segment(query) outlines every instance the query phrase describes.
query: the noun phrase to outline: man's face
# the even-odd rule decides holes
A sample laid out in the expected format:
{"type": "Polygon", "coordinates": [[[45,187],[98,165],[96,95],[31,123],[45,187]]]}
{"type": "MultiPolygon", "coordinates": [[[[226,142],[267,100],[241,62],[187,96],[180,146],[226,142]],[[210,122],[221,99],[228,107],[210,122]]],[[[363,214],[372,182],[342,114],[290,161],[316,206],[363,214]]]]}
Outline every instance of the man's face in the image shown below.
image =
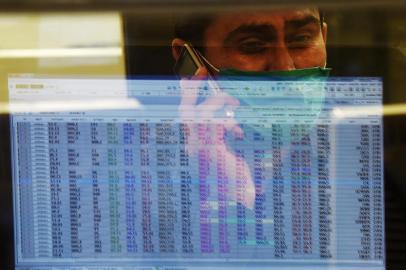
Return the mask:
{"type": "Polygon", "coordinates": [[[244,13],[220,15],[209,25],[204,34],[205,57],[217,68],[233,68],[248,71],[265,71],[290,70],[314,67],[324,67],[326,63],[326,51],[325,44],[327,27],[325,23],[321,28],[319,14],[317,9],[300,9],[296,10],[284,10],[260,13],[244,13]]]}

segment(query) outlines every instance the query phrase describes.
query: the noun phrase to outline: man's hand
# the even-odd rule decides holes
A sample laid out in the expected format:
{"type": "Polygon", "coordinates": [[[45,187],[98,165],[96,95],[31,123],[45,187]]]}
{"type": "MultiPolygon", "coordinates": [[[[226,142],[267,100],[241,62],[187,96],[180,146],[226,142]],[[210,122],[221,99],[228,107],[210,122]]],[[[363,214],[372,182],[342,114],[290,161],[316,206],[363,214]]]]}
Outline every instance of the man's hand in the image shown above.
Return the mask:
{"type": "Polygon", "coordinates": [[[228,180],[228,190],[226,195],[229,200],[234,200],[244,205],[249,208],[253,208],[255,197],[255,186],[247,162],[234,154],[227,146],[224,139],[226,132],[232,132],[235,137],[243,138],[243,132],[237,121],[233,116],[232,109],[239,106],[239,101],[227,94],[221,91],[215,86],[215,82],[211,81],[208,90],[203,90],[210,94],[205,96],[204,102],[197,104],[202,86],[207,83],[208,73],[207,69],[203,67],[198,69],[195,75],[189,79],[182,79],[180,83],[181,87],[181,100],[179,108],[180,117],[187,130],[186,135],[186,150],[190,156],[198,155],[199,151],[204,151],[212,156],[212,160],[217,161],[217,169],[220,165],[228,180]]]}

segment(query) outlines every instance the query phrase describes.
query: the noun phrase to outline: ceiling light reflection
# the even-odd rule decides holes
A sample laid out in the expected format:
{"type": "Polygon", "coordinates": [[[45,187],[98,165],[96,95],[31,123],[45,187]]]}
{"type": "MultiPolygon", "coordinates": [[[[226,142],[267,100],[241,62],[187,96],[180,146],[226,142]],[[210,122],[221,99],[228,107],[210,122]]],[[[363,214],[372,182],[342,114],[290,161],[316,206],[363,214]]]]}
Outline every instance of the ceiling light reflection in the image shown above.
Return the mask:
{"type": "Polygon", "coordinates": [[[56,100],[44,101],[22,102],[17,101],[9,103],[0,103],[0,113],[27,113],[50,112],[78,111],[101,110],[109,110],[132,109],[142,109],[142,105],[135,99],[131,98],[132,99],[104,99],[82,100],[56,100]]]}
{"type": "Polygon", "coordinates": [[[0,49],[0,58],[47,58],[45,57],[54,58],[80,57],[121,57],[123,53],[121,47],[104,47],[100,48],[99,47],[95,48],[58,48],[36,49],[0,49]]]}

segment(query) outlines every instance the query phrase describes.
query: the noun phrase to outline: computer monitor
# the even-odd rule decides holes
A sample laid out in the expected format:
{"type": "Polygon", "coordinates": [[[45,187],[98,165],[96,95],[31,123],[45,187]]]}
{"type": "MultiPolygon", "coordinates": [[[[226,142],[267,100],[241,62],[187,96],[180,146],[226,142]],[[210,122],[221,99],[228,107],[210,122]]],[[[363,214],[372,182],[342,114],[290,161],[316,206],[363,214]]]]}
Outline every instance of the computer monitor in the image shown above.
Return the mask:
{"type": "Polygon", "coordinates": [[[11,113],[12,162],[15,245],[15,269],[340,269],[385,269],[383,167],[382,82],[380,78],[332,78],[320,80],[230,80],[217,83],[229,95],[241,103],[210,115],[205,115],[206,98],[223,94],[210,90],[211,85],[191,84],[192,89],[181,88],[179,81],[166,78],[125,80],[100,78],[63,78],[26,75],[14,75],[9,78],[9,90],[11,113]],[[181,101],[190,94],[193,90],[200,106],[198,111],[181,101]],[[242,133],[234,132],[237,125],[242,133]]]}

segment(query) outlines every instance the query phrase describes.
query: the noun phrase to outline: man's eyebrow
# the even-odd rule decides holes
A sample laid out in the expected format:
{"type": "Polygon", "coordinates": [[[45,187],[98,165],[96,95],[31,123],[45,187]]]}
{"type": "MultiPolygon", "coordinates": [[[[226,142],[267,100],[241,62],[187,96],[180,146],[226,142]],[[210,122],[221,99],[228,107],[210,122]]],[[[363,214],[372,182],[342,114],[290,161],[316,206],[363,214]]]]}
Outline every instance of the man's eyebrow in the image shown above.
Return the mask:
{"type": "Polygon", "coordinates": [[[313,15],[309,15],[303,18],[295,19],[294,19],[286,21],[285,25],[285,29],[287,28],[296,29],[305,26],[309,24],[315,24],[320,25],[320,20],[314,16],[313,15]]]}
{"type": "Polygon", "coordinates": [[[240,35],[247,34],[252,34],[259,35],[265,38],[271,38],[275,36],[276,34],[276,29],[270,24],[258,24],[252,23],[254,24],[243,24],[229,33],[226,37],[223,44],[227,44],[235,42],[235,38],[239,37],[240,35]]]}

